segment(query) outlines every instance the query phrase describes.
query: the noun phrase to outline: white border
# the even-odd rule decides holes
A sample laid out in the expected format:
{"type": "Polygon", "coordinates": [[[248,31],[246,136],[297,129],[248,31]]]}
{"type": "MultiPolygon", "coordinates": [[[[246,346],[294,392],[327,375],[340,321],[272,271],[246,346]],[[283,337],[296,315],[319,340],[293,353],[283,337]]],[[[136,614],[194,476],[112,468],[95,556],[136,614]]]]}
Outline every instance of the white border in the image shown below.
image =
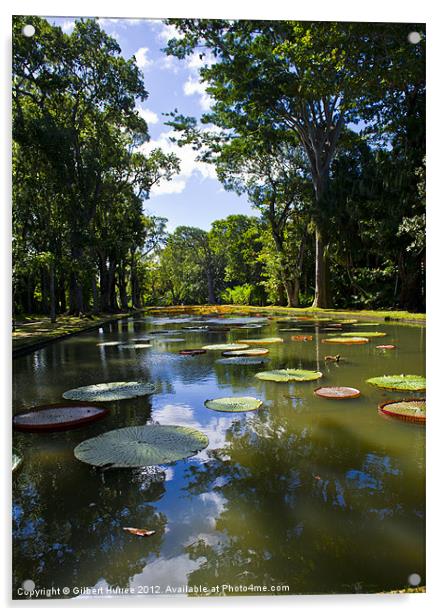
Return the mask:
{"type": "Polygon", "coordinates": [[[442,263],[444,259],[441,251],[444,208],[442,182],[443,168],[443,45],[444,38],[442,12],[436,0],[405,1],[372,0],[366,3],[343,0],[320,0],[316,2],[274,1],[255,8],[235,0],[226,0],[222,2],[165,0],[159,3],[128,0],[124,3],[113,0],[80,0],[61,3],[54,0],[7,0],[2,3],[0,19],[1,47],[1,75],[0,90],[3,104],[0,120],[0,181],[3,188],[1,232],[2,232],[0,273],[2,294],[1,309],[2,352],[1,389],[4,395],[1,411],[1,434],[3,438],[1,476],[10,478],[10,423],[8,413],[10,405],[10,301],[9,297],[10,271],[9,245],[10,234],[10,27],[12,14],[36,14],[49,16],[152,17],[211,17],[322,20],[427,22],[428,76],[428,149],[427,197],[428,205],[428,296],[428,339],[427,368],[429,406],[430,412],[427,431],[427,540],[428,548],[427,595],[380,595],[255,598],[193,599],[176,600],[170,597],[156,601],[135,600],[92,602],[57,601],[13,602],[9,601],[10,559],[10,481],[3,481],[1,507],[3,538],[1,554],[0,582],[2,590],[1,601],[5,608],[40,612],[48,607],[74,609],[115,608],[125,610],[129,608],[156,610],[166,607],[174,607],[186,612],[210,608],[220,610],[249,608],[264,613],[271,609],[291,613],[298,609],[310,613],[346,614],[402,611],[403,615],[416,614],[418,609],[427,611],[438,607],[442,565],[442,552],[443,482],[442,477],[443,403],[437,396],[442,370],[442,354],[434,338],[439,336],[442,322],[438,322],[443,286],[442,263]]]}

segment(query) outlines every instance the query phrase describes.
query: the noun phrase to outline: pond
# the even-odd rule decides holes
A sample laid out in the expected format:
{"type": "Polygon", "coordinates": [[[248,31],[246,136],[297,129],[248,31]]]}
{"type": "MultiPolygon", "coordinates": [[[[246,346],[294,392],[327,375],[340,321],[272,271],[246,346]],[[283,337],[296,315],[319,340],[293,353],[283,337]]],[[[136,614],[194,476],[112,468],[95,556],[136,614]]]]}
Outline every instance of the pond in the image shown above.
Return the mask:
{"type": "Polygon", "coordinates": [[[321,342],[336,332],[329,322],[239,315],[190,315],[130,318],[52,344],[14,361],[13,388],[15,411],[60,402],[64,391],[93,383],[144,380],[156,384],[155,394],[105,404],[112,412],[96,423],[70,431],[47,433],[14,433],[14,446],[24,461],[13,477],[13,597],[25,579],[34,581],[36,588],[67,588],[66,599],[84,595],[181,593],[246,594],[363,593],[381,592],[407,587],[410,574],[418,574],[425,585],[425,427],[387,418],[377,412],[379,402],[415,396],[379,389],[366,383],[367,378],[388,374],[424,374],[425,327],[395,324],[363,325],[343,322],[342,332],[381,331],[387,335],[364,344],[336,345],[321,342]],[[193,457],[160,468],[116,469],[101,471],[74,458],[73,449],[82,441],[112,429],[154,423],[195,427],[209,437],[209,446],[193,457]],[[194,356],[179,355],[178,350],[245,339],[281,336],[284,342],[262,345],[270,350],[263,365],[219,364],[220,350],[194,356]],[[204,400],[227,396],[253,396],[264,401],[260,410],[227,414],[205,408],[204,400]],[[319,381],[280,383],[257,380],[256,372],[282,368],[299,368],[322,371],[319,381]],[[361,397],[342,401],[317,398],[312,391],[319,386],[351,386],[361,391],[361,397]],[[152,347],[97,346],[101,341],[129,343],[149,337],[152,347]],[[155,530],[151,537],[138,537],[123,530],[124,526],[155,530]],[[325,355],[341,354],[340,362],[323,360],[325,355]],[[375,346],[392,343],[396,348],[385,352],[375,346]],[[291,340],[294,335],[313,336],[305,341],[291,340]]]}

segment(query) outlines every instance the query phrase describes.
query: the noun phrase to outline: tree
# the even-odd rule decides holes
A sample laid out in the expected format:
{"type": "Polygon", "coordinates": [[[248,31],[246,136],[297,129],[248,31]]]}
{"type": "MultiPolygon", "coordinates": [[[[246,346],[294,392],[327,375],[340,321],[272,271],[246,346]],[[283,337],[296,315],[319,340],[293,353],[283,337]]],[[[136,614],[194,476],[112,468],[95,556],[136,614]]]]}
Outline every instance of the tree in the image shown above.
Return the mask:
{"type": "Polygon", "coordinates": [[[167,21],[178,29],[182,36],[168,42],[167,53],[183,58],[197,50],[203,55],[210,53],[216,62],[204,64],[200,76],[208,84],[207,91],[214,99],[213,110],[202,119],[241,136],[264,127],[286,131],[299,141],[308,158],[313,189],[313,216],[316,240],[315,296],[313,306],[326,307],[330,303],[327,290],[328,268],[326,249],[328,242],[328,223],[324,212],[328,198],[328,187],[332,161],[336,153],[344,126],[363,119],[371,126],[385,110],[392,109],[404,97],[411,84],[424,78],[424,36],[418,45],[409,44],[407,36],[413,29],[423,33],[423,26],[413,24],[372,24],[370,34],[368,25],[363,23],[268,21],[239,21],[188,19],[167,21]]]}

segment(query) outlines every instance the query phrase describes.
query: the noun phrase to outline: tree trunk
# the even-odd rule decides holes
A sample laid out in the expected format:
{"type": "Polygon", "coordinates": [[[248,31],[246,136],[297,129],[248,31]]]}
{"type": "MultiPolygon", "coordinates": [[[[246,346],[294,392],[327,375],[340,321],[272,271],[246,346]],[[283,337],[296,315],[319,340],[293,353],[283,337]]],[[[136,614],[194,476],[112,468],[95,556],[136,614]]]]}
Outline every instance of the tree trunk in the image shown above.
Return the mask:
{"type": "Polygon", "coordinates": [[[96,274],[93,270],[91,282],[92,284],[93,306],[93,314],[98,314],[99,310],[99,301],[97,283],[96,274]]]}
{"type": "Polygon", "coordinates": [[[122,310],[127,311],[128,307],[127,285],[126,278],[125,263],[122,261],[119,266],[118,277],[118,282],[120,302],[122,310]]]}
{"type": "Polygon", "coordinates": [[[118,312],[119,309],[117,301],[116,288],[116,264],[114,260],[110,259],[109,261],[108,280],[108,287],[109,307],[111,312],[118,312]]]}
{"type": "Polygon", "coordinates": [[[50,303],[50,319],[51,323],[56,323],[56,305],[55,282],[55,267],[54,262],[52,259],[49,268],[49,281],[50,303]]]}
{"type": "Polygon", "coordinates": [[[83,291],[79,274],[82,257],[82,249],[78,246],[73,246],[71,253],[73,265],[73,269],[70,278],[70,314],[79,315],[84,312],[83,291]]]}
{"type": "Polygon", "coordinates": [[[328,291],[328,285],[327,281],[328,275],[328,264],[323,235],[318,226],[317,225],[315,236],[315,247],[316,251],[315,260],[315,295],[312,307],[325,308],[329,308],[331,304],[328,291]]]}
{"type": "Polygon", "coordinates": [[[208,297],[208,300],[209,304],[215,304],[216,302],[214,287],[214,283],[212,271],[208,268],[207,273],[208,297]]]}

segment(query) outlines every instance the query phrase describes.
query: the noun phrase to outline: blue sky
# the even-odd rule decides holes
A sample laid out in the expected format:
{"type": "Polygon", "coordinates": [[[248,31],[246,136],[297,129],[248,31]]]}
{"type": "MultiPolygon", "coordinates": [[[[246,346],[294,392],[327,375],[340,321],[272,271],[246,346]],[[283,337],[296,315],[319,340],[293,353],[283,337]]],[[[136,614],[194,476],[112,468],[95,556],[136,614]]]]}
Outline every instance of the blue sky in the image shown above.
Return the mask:
{"type": "MultiPolygon", "coordinates": [[[[208,230],[212,221],[237,213],[251,215],[258,214],[251,207],[246,198],[224,190],[215,175],[213,166],[195,161],[196,154],[190,146],[181,148],[170,142],[171,128],[163,123],[168,120],[162,114],[177,109],[181,113],[198,117],[209,108],[211,102],[199,78],[198,70],[201,63],[197,54],[181,61],[167,56],[161,51],[176,32],[160,20],[138,19],[107,19],[99,19],[101,27],[118,41],[124,57],[135,56],[138,65],[144,76],[145,87],[149,93],[149,98],[139,105],[140,113],[148,123],[151,140],[144,148],[148,151],[157,146],[168,152],[174,152],[181,160],[181,173],[170,182],[163,182],[153,190],[150,198],[145,204],[145,212],[168,218],[169,231],[180,225],[196,226],[208,230]]],[[[47,18],[49,22],[60,26],[67,34],[73,30],[74,18],[47,18]]]]}

